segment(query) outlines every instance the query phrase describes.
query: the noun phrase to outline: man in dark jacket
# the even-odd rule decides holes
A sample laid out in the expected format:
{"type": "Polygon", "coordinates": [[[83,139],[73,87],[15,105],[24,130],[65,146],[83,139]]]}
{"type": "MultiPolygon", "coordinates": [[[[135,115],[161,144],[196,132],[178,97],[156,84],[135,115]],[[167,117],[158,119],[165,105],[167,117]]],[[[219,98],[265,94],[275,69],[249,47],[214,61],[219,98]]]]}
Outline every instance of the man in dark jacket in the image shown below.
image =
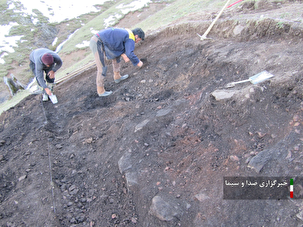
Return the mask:
{"type": "Polygon", "coordinates": [[[48,49],[44,48],[40,48],[35,50],[30,54],[30,65],[29,65],[32,71],[36,78],[38,85],[42,87],[43,89],[43,101],[47,101],[48,99],[52,94],[53,87],[55,79],[55,73],[62,65],[62,61],[58,54],[48,49]],[[46,81],[45,82],[43,72],[45,72],[45,77],[46,81]]]}
{"type": "Polygon", "coordinates": [[[120,76],[120,66],[121,56],[125,62],[131,61],[134,66],[142,67],[143,64],[134,53],[135,43],[137,43],[145,38],[145,34],[141,28],[137,28],[133,30],[117,28],[108,28],[103,30],[102,30],[92,37],[90,43],[90,47],[94,55],[97,67],[97,75],[96,80],[97,88],[97,92],[99,96],[106,96],[110,95],[113,91],[106,91],[104,87],[104,78],[107,71],[107,67],[105,63],[105,58],[112,60],[115,84],[119,82],[128,78],[128,75],[120,76]]]}

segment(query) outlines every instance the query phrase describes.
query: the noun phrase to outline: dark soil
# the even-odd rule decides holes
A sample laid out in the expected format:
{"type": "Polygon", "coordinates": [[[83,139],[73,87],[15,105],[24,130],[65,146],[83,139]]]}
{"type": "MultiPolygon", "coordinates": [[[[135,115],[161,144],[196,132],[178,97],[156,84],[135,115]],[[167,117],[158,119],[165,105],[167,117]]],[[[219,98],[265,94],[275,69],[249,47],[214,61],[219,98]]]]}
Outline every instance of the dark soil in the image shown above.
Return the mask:
{"type": "Polygon", "coordinates": [[[302,75],[303,37],[302,22],[291,21],[279,23],[274,19],[260,20],[259,14],[267,15],[287,8],[287,12],[299,12],[302,20],[302,2],[293,2],[284,5],[263,5],[257,9],[249,5],[226,12],[207,36],[212,40],[200,40],[198,33],[202,35],[209,25],[200,15],[191,15],[188,23],[172,25],[160,31],[150,32],[145,41],[136,47],[135,53],[141,58],[145,58],[147,62],[141,70],[128,63],[123,64],[122,73],[128,73],[130,78],[118,84],[114,83],[110,66],[105,86],[107,90],[112,90],[113,94],[107,97],[98,97],[95,84],[96,68],[91,69],[56,86],[54,90],[60,103],[42,102],[42,95],[32,95],[0,116],[0,226],[11,226],[165,226],[303,226],[302,200],[291,199],[279,200],[223,200],[223,176],[300,176],[303,172],[302,162],[303,84],[302,75]],[[226,90],[227,83],[246,79],[264,70],[270,71],[275,77],[256,85],[247,82],[226,90]],[[269,150],[277,151],[270,153],[259,172],[249,164],[252,159],[269,150]],[[213,91],[232,92],[234,96],[219,100],[213,91]],[[241,20],[233,20],[236,14],[241,15],[241,20]]]}

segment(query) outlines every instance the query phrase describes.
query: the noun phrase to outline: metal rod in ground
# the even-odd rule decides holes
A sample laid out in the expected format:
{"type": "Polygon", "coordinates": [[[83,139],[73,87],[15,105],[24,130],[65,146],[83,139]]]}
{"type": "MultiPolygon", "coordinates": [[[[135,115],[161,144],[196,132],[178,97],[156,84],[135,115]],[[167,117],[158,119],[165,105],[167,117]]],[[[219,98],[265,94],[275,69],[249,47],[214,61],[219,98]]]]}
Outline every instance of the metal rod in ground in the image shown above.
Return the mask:
{"type": "MultiPolygon", "coordinates": [[[[50,183],[52,195],[53,210],[55,214],[56,212],[55,200],[54,189],[54,185],[52,173],[51,157],[50,148],[51,150],[49,141],[48,139],[48,159],[49,163],[50,179],[50,183]]],[[[43,111],[43,112],[45,119],[46,124],[48,123],[45,109],[43,104],[43,100],[41,98],[41,104],[43,111]]]]}

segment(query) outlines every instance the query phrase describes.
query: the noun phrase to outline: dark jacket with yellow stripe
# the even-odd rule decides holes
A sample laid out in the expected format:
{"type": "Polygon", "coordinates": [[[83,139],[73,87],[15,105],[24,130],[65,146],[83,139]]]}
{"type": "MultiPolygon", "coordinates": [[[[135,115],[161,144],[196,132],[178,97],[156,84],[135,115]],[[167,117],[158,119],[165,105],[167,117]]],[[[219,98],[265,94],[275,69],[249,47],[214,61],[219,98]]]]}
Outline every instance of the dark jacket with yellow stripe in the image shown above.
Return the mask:
{"type": "Polygon", "coordinates": [[[138,58],[134,53],[135,45],[135,39],[134,35],[131,30],[127,29],[115,28],[107,28],[97,33],[104,45],[105,53],[108,59],[113,59],[118,57],[122,55],[121,54],[125,53],[130,60],[133,64],[133,65],[137,65],[138,64],[140,60],[138,58]]]}

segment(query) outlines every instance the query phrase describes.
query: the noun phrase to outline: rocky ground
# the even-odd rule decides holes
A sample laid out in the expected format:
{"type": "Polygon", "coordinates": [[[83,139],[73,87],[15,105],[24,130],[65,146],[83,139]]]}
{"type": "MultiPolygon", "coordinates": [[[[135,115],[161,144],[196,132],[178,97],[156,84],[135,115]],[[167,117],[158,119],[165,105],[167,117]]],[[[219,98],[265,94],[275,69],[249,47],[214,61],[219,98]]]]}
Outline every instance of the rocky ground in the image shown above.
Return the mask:
{"type": "Polygon", "coordinates": [[[0,226],[168,226],[303,226],[303,204],[301,199],[267,200],[223,200],[223,177],[230,176],[290,176],[294,177],[302,175],[302,141],[303,105],[302,56],[303,52],[302,3],[298,1],[285,4],[244,4],[242,8],[227,11],[209,34],[210,40],[201,40],[197,34],[203,34],[209,25],[208,15],[191,15],[186,23],[172,25],[162,30],[150,32],[145,41],[136,47],[136,54],[141,58],[146,58],[147,62],[141,70],[128,63],[123,64],[122,73],[128,73],[130,78],[118,84],[113,83],[112,70],[108,71],[105,87],[114,92],[111,96],[103,98],[97,97],[95,81],[96,67],[57,85],[54,89],[60,103],[42,102],[42,95],[32,95],[1,115],[0,140],[0,226]],[[262,83],[255,85],[248,82],[226,89],[228,82],[243,80],[265,70],[275,76],[262,83]],[[279,21],[275,18],[261,19],[263,15],[274,15],[283,10],[287,13],[296,13],[296,20],[279,21]],[[241,18],[235,21],[236,14],[241,18]]]}

